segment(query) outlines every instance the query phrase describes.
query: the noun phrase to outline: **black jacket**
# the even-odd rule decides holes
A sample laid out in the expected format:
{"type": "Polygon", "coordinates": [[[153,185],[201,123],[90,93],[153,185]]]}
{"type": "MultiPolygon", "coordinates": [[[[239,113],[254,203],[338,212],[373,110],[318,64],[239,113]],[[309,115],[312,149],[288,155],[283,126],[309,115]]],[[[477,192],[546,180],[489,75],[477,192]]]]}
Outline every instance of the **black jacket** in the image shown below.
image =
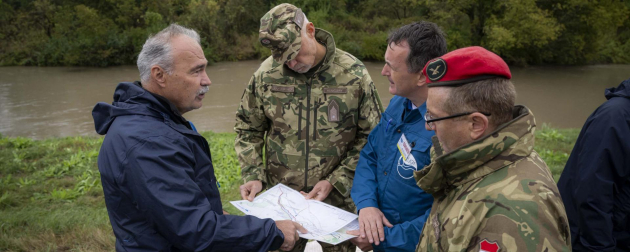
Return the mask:
{"type": "Polygon", "coordinates": [[[98,134],[106,134],[98,158],[98,164],[110,221],[116,238],[116,251],[265,251],[280,248],[284,238],[273,220],[244,216],[223,215],[221,202],[207,141],[195,131],[193,126],[180,115],[171,103],[164,98],[144,90],[139,83],[120,83],[116,89],[113,104],[99,103],[95,106],[92,113],[98,134]]]}
{"type": "Polygon", "coordinates": [[[623,81],[617,88],[607,88],[605,95],[608,100],[590,115],[582,129],[574,148],[562,174],[558,186],[568,215],[571,231],[572,246],[574,251],[630,251],[630,79],[623,81]]]}

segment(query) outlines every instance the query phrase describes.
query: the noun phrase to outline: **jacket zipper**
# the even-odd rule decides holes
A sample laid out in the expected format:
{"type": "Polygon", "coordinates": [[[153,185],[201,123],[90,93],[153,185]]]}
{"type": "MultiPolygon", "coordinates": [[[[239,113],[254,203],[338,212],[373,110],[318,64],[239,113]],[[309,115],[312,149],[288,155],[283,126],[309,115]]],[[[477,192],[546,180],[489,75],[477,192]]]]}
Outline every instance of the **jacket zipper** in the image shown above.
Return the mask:
{"type": "Polygon", "coordinates": [[[312,78],[309,79],[310,83],[307,83],[307,109],[306,114],[307,112],[306,121],[306,135],[305,133],[306,139],[306,143],[305,160],[306,158],[305,165],[305,176],[304,191],[308,191],[308,177],[309,155],[310,145],[309,140],[310,118],[310,110],[311,92],[312,78]]]}
{"type": "Polygon", "coordinates": [[[298,140],[301,140],[301,134],[302,122],[301,124],[302,118],[302,107],[301,100],[298,106],[299,107],[298,120],[298,130],[297,134],[298,136],[298,140]]]}
{"type": "Polygon", "coordinates": [[[320,105],[319,100],[315,102],[314,107],[314,113],[313,130],[313,141],[316,141],[317,137],[317,115],[318,109],[320,105]]]}

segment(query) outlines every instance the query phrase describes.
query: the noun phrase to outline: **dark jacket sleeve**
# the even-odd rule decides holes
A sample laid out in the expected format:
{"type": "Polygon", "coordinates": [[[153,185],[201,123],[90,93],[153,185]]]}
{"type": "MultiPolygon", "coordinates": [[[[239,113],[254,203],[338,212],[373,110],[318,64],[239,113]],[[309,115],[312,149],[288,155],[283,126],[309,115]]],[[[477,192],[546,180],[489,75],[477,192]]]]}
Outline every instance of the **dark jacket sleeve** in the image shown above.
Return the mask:
{"type": "MultiPolygon", "coordinates": [[[[128,184],[130,196],[138,208],[156,228],[161,235],[180,249],[191,251],[207,250],[212,251],[261,251],[274,250],[280,247],[284,238],[272,219],[260,219],[250,216],[222,215],[211,210],[211,206],[207,198],[193,178],[205,175],[194,173],[194,152],[178,140],[160,136],[140,143],[135,147],[130,149],[125,160],[122,165],[123,171],[118,183],[128,184]]],[[[218,192],[210,197],[220,197],[218,192]]]]}
{"type": "Polygon", "coordinates": [[[630,194],[628,190],[627,181],[630,169],[630,124],[630,115],[629,110],[624,110],[611,101],[599,108],[589,119],[584,126],[565,169],[571,172],[571,176],[573,188],[568,195],[563,194],[562,197],[571,197],[576,208],[577,222],[580,232],[578,243],[593,251],[615,251],[616,243],[612,228],[627,216],[625,216],[630,210],[630,194]]]}

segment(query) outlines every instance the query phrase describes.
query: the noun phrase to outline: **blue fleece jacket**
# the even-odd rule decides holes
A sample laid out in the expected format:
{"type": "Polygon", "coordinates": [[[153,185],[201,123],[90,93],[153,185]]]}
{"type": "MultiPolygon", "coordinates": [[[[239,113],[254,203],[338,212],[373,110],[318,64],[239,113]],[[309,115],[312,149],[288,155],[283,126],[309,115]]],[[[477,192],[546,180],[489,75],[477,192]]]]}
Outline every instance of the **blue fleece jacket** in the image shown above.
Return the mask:
{"type": "Polygon", "coordinates": [[[434,198],[417,186],[413,176],[413,172],[421,169],[430,163],[430,156],[431,138],[435,132],[425,130],[425,121],[423,117],[426,112],[426,103],[415,109],[411,109],[411,101],[402,97],[394,96],[390,102],[378,125],[373,129],[368,138],[368,142],[361,152],[359,161],[355,173],[351,195],[359,211],[366,207],[375,207],[380,209],[388,220],[395,226],[391,228],[384,227],[385,240],[377,246],[373,246],[374,251],[414,251],[434,198]],[[411,156],[403,157],[402,143],[403,136],[411,150],[411,156]]]}

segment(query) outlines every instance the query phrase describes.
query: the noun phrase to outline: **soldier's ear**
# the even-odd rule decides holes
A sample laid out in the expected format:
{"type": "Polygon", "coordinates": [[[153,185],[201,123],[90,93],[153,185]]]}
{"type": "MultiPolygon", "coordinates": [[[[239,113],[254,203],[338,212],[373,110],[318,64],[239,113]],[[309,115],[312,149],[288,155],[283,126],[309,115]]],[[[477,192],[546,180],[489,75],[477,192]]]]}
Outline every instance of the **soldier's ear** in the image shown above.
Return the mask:
{"type": "Polygon", "coordinates": [[[166,86],[166,82],[167,74],[161,67],[157,65],[153,65],[151,69],[151,76],[159,86],[163,88],[166,86]]]}
{"type": "Polygon", "coordinates": [[[315,28],[313,23],[312,22],[308,22],[305,26],[306,32],[310,39],[315,37],[315,28]]]}
{"type": "Polygon", "coordinates": [[[476,140],[486,135],[486,132],[490,133],[489,132],[489,122],[488,118],[484,115],[478,112],[475,112],[468,116],[469,118],[470,135],[471,139],[476,140]]]}
{"type": "Polygon", "coordinates": [[[425,86],[426,84],[426,78],[422,73],[421,71],[419,74],[418,74],[413,78],[419,78],[416,81],[416,85],[419,87],[425,86]]]}

